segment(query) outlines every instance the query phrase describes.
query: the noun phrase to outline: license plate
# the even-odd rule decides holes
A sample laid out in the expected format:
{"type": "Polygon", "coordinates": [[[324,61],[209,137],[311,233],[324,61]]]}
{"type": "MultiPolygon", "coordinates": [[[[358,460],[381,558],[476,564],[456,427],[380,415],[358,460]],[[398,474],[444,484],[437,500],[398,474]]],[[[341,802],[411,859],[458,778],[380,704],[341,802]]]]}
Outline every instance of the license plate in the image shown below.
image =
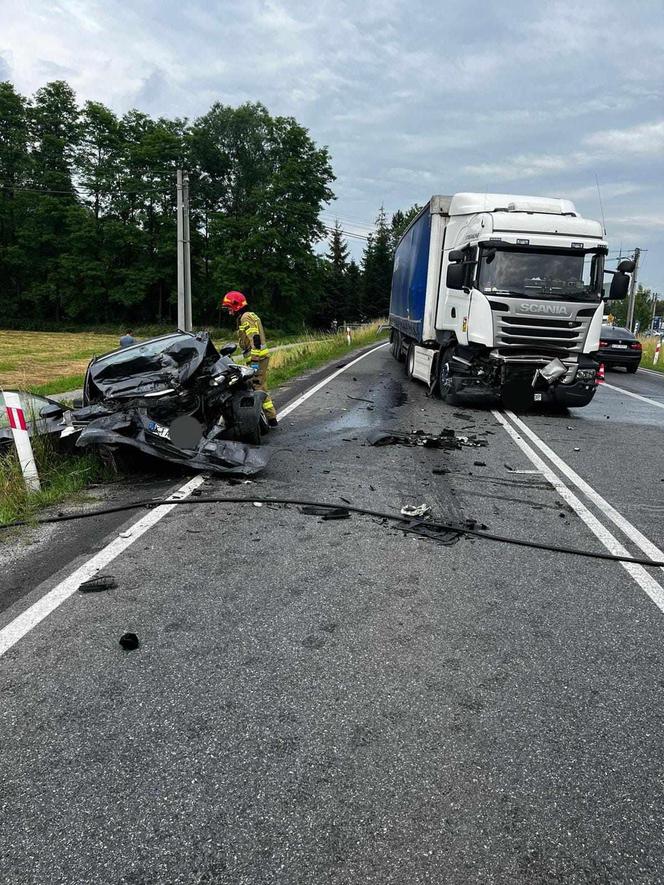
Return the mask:
{"type": "Polygon", "coordinates": [[[540,393],[535,393],[534,396],[534,401],[538,402],[542,401],[542,394],[540,393]]]}
{"type": "Polygon", "coordinates": [[[148,431],[166,439],[170,439],[169,429],[167,427],[160,425],[154,421],[149,421],[147,427],[148,431]]]}
{"type": "Polygon", "coordinates": [[[613,344],[611,345],[613,348],[620,349],[627,349],[628,347],[628,345],[624,344],[613,344]]]}

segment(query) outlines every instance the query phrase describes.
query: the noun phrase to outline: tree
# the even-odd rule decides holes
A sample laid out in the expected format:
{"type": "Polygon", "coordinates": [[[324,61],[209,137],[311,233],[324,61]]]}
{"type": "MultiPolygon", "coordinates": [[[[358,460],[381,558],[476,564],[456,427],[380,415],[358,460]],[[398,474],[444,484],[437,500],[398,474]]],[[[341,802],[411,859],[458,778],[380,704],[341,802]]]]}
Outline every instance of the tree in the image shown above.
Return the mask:
{"type": "Polygon", "coordinates": [[[375,233],[370,234],[364,252],[362,262],[363,281],[360,311],[363,318],[372,319],[387,315],[389,308],[393,261],[392,232],[387,223],[387,217],[382,205],[376,221],[376,228],[375,233]]]}
{"type": "Polygon", "coordinates": [[[17,315],[20,310],[20,301],[24,287],[27,267],[24,254],[17,242],[17,224],[26,211],[26,195],[22,188],[26,183],[29,165],[28,144],[28,117],[26,100],[16,92],[9,82],[0,83],[0,315],[7,318],[17,315]]]}
{"type": "Polygon", "coordinates": [[[349,307],[349,294],[347,278],[349,249],[337,220],[331,233],[329,249],[326,255],[325,277],[323,287],[323,292],[315,316],[315,324],[321,328],[329,328],[334,320],[342,321],[348,317],[349,307]]]}
{"type": "MultiPolygon", "coordinates": [[[[651,289],[639,285],[635,296],[634,313],[634,320],[638,325],[639,331],[644,331],[650,327],[653,313],[653,294],[651,289]]],[[[628,299],[623,299],[625,300],[609,302],[607,311],[614,316],[614,323],[618,326],[626,326],[628,310],[628,299]]]]}
{"type": "Polygon", "coordinates": [[[404,212],[399,210],[393,214],[391,222],[391,230],[393,249],[395,250],[403,234],[413,219],[418,215],[422,208],[417,203],[404,212]]]}

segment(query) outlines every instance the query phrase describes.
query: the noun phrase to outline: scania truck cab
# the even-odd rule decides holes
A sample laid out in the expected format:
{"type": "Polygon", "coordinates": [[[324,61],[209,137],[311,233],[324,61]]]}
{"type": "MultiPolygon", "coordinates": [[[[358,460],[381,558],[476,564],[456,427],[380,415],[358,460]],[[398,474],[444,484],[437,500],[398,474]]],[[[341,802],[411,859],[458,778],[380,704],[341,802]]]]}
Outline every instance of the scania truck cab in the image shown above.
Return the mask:
{"type": "Polygon", "coordinates": [[[405,360],[408,377],[423,380],[450,402],[470,391],[493,392],[508,406],[525,407],[537,401],[580,407],[590,402],[596,390],[597,359],[604,306],[604,273],[614,273],[610,299],[626,297],[632,262],[623,262],[615,272],[604,269],[607,246],[600,223],[580,217],[572,202],[564,199],[494,194],[459,193],[453,196],[434,196],[407,228],[395,253],[390,312],[392,355],[405,360]]]}

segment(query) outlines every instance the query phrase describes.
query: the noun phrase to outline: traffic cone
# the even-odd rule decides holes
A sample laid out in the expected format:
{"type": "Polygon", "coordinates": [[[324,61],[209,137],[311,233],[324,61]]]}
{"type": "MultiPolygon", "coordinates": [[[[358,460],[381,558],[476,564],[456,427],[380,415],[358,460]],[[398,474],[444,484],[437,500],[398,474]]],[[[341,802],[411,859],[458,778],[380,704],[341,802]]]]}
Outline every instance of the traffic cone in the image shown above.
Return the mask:
{"type": "Polygon", "coordinates": [[[605,379],[605,368],[603,363],[600,363],[596,378],[597,384],[604,383],[605,379]]]}

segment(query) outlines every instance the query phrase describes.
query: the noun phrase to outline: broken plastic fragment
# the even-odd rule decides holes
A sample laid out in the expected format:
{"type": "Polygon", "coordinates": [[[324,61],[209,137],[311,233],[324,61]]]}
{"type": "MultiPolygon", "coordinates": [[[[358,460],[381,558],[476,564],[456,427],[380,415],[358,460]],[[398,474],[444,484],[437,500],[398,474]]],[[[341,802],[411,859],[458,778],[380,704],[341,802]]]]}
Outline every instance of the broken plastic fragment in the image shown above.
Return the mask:
{"type": "Polygon", "coordinates": [[[409,517],[423,517],[430,513],[431,509],[429,505],[423,504],[421,505],[406,505],[400,510],[401,515],[409,517]]]}
{"type": "Polygon", "coordinates": [[[117,582],[114,576],[105,576],[99,575],[82,583],[78,588],[80,592],[84,593],[95,592],[99,592],[115,588],[117,587],[117,582]]]}

